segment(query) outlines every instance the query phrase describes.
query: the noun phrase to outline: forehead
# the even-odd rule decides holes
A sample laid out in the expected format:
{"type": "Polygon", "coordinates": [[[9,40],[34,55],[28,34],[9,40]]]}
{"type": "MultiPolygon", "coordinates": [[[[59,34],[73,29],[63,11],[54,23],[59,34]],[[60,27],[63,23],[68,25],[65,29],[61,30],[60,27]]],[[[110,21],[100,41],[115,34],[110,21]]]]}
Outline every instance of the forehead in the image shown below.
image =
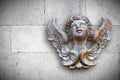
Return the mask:
{"type": "Polygon", "coordinates": [[[76,20],[74,21],[73,21],[71,25],[75,25],[78,24],[76,25],[83,23],[81,24],[85,24],[87,23],[83,20],[76,20]]]}

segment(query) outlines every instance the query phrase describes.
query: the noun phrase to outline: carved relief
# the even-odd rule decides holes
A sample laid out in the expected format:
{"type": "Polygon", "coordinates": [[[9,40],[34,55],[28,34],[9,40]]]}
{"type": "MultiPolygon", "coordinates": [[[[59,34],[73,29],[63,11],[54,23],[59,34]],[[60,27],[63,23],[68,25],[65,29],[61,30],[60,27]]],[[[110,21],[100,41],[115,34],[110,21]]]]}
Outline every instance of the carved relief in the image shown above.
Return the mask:
{"type": "Polygon", "coordinates": [[[103,49],[107,46],[108,43],[111,39],[111,27],[112,25],[109,19],[103,19],[102,17],[102,22],[99,28],[95,29],[93,29],[92,25],[88,19],[89,18],[77,16],[72,16],[67,22],[66,26],[65,27],[65,32],[59,29],[58,28],[56,21],[57,20],[54,20],[48,24],[47,33],[48,31],[48,40],[52,42],[53,46],[56,48],[58,53],[62,60],[62,64],[65,66],[67,66],[71,69],[75,69],[75,68],[79,69],[82,68],[86,69],[92,66],[95,66],[96,64],[95,60],[99,55],[103,49]],[[72,48],[73,49],[69,48],[69,43],[73,43],[72,48]],[[88,44],[89,46],[86,45],[88,44]]]}

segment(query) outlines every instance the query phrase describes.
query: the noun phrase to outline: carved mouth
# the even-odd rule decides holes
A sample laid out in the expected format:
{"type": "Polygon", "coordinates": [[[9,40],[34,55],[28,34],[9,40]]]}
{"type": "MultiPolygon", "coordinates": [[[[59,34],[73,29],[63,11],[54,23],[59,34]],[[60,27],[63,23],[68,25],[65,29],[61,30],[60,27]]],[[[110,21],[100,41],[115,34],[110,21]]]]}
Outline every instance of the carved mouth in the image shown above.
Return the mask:
{"type": "Polygon", "coordinates": [[[75,32],[81,33],[83,30],[79,29],[75,32]]]}

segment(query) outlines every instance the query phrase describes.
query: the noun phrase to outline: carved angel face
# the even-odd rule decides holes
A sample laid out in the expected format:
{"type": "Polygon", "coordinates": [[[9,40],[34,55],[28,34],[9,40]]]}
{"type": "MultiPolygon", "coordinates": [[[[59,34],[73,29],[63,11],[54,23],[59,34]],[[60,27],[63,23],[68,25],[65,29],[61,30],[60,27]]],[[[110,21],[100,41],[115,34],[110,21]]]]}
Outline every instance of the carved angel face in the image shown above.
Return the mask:
{"type": "Polygon", "coordinates": [[[72,26],[72,31],[73,37],[78,38],[85,39],[88,35],[88,28],[86,22],[83,20],[77,20],[73,21],[74,22],[70,25],[72,26]]]}

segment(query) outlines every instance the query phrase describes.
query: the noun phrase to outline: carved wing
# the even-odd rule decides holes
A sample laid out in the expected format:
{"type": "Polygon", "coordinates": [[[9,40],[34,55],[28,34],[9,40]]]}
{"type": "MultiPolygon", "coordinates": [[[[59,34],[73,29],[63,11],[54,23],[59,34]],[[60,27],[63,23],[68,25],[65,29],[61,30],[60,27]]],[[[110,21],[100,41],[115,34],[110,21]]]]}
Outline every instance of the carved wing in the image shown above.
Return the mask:
{"type": "Polygon", "coordinates": [[[96,46],[97,50],[94,52],[95,53],[91,55],[94,56],[90,58],[93,59],[94,59],[98,57],[98,56],[101,52],[107,45],[111,39],[111,34],[112,24],[110,20],[108,19],[103,19],[102,17],[102,23],[100,27],[98,29],[94,31],[94,33],[90,35],[90,36],[92,40],[91,41],[93,42],[93,46],[96,46]]]}
{"type": "Polygon", "coordinates": [[[82,52],[80,56],[81,62],[82,63],[88,66],[92,66],[96,65],[96,62],[94,60],[98,57],[102,50],[106,47],[108,43],[111,39],[111,29],[112,23],[109,21],[111,20],[105,19],[102,18],[102,23],[100,27],[96,30],[95,31],[91,31],[91,35],[90,33],[88,39],[89,37],[89,39],[93,44],[92,49],[91,47],[88,51],[84,51],[83,54],[82,52]]]}
{"type": "Polygon", "coordinates": [[[62,64],[65,66],[69,66],[75,64],[77,62],[78,54],[77,56],[78,53],[76,51],[72,50],[71,51],[68,47],[68,37],[66,33],[58,29],[56,24],[56,20],[53,20],[48,26],[47,30],[49,38],[48,36],[48,40],[52,42],[53,46],[56,48],[58,53],[59,53],[59,56],[63,59],[62,64]]]}
{"type": "Polygon", "coordinates": [[[66,56],[69,50],[68,46],[67,48],[68,38],[65,32],[62,31],[57,28],[56,20],[54,20],[49,24],[48,25],[47,31],[48,33],[48,40],[50,40],[55,48],[57,49],[57,53],[58,52],[60,57],[62,57],[66,56]]]}

